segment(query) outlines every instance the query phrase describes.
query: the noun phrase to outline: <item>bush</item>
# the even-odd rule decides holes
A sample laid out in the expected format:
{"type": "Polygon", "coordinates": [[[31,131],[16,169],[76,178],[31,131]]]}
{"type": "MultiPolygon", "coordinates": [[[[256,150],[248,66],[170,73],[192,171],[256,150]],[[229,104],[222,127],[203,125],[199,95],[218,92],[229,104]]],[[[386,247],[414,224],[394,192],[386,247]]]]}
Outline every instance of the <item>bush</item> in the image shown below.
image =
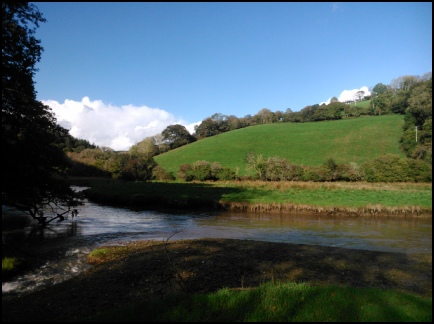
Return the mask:
{"type": "Polygon", "coordinates": [[[353,162],[348,163],[350,164],[344,164],[338,165],[337,170],[339,176],[339,180],[346,181],[351,181],[351,182],[355,181],[359,181],[363,180],[363,175],[361,171],[360,167],[357,163],[353,162]]]}
{"type": "Polygon", "coordinates": [[[263,180],[274,181],[285,181],[300,180],[303,174],[303,170],[301,167],[291,163],[287,159],[276,157],[271,157],[266,161],[265,165],[265,169],[262,174],[263,180]]]}
{"type": "Polygon", "coordinates": [[[234,171],[227,167],[223,167],[217,162],[215,162],[211,164],[211,173],[213,178],[217,180],[232,180],[236,178],[236,175],[234,171]]]}
{"type": "Polygon", "coordinates": [[[362,168],[364,175],[364,179],[369,182],[427,182],[432,181],[432,166],[429,164],[421,160],[416,160],[408,158],[401,158],[397,155],[391,154],[387,154],[378,157],[372,161],[363,164],[362,168]]]}
{"type": "Polygon", "coordinates": [[[196,180],[201,181],[214,180],[212,181],[221,180],[232,180],[236,178],[235,172],[229,168],[223,167],[217,162],[211,163],[207,161],[197,161],[191,165],[187,164],[181,165],[177,173],[178,179],[186,181],[191,181],[196,180]]]}
{"type": "Polygon", "coordinates": [[[191,169],[191,165],[189,164],[183,164],[182,166],[181,164],[177,173],[177,178],[180,180],[187,181],[191,181],[192,179],[192,177],[190,173],[191,169]]]}
{"type": "Polygon", "coordinates": [[[405,162],[404,170],[406,175],[409,180],[407,181],[422,182],[431,182],[432,180],[432,165],[422,160],[416,160],[408,158],[406,159],[402,159],[406,161],[405,162]]]}
{"type": "Polygon", "coordinates": [[[211,167],[211,163],[207,161],[197,161],[195,162],[194,162],[190,171],[195,181],[196,180],[202,181],[211,180],[216,180],[216,179],[212,173],[211,167]]]}
{"type": "Polygon", "coordinates": [[[158,165],[153,169],[152,173],[155,180],[174,180],[175,178],[172,173],[170,173],[167,171],[162,167],[158,165]]]}
{"type": "Polygon", "coordinates": [[[397,155],[393,154],[387,154],[378,157],[371,161],[366,162],[362,164],[362,171],[364,174],[364,179],[369,182],[400,182],[405,181],[403,172],[402,167],[400,163],[401,158],[397,155]]]}

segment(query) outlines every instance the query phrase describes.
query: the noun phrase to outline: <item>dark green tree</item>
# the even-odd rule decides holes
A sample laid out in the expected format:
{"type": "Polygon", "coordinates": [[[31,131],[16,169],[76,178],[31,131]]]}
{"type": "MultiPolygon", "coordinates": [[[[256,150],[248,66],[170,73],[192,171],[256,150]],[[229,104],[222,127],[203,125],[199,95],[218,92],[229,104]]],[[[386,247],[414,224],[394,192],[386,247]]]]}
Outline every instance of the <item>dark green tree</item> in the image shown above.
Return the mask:
{"type": "Polygon", "coordinates": [[[75,207],[81,204],[79,197],[70,187],[65,177],[65,172],[68,165],[68,161],[62,148],[69,132],[57,124],[56,120],[49,107],[36,100],[36,94],[33,78],[36,71],[35,64],[40,61],[40,57],[43,50],[39,40],[35,38],[35,32],[41,23],[46,21],[42,16],[37,7],[26,2],[2,2],[2,147],[3,153],[2,162],[2,204],[14,207],[30,215],[44,225],[56,219],[62,220],[72,213],[73,217],[76,213],[75,207]]]}
{"type": "Polygon", "coordinates": [[[171,125],[165,128],[162,133],[163,139],[166,143],[170,144],[170,148],[173,149],[187,144],[195,141],[197,139],[193,136],[192,136],[184,126],[177,124],[173,125],[171,125]]]}

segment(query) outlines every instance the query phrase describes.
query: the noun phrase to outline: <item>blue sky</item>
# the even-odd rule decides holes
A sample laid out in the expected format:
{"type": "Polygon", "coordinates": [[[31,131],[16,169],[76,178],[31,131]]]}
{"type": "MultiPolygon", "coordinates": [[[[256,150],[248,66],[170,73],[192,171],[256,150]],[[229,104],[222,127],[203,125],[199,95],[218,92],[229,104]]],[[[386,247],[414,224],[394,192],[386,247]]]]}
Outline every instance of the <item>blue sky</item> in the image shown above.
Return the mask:
{"type": "Polygon", "coordinates": [[[378,83],[390,84],[393,79],[405,75],[421,75],[432,71],[432,2],[357,2],[353,3],[265,2],[238,3],[230,2],[179,3],[123,2],[34,2],[47,21],[37,29],[36,35],[44,49],[35,77],[37,98],[52,108],[60,124],[70,130],[71,135],[101,146],[108,146],[117,150],[126,150],[144,138],[161,133],[167,126],[180,123],[192,131],[193,125],[216,113],[241,117],[255,114],[263,108],[284,111],[288,108],[298,111],[309,105],[328,102],[333,95],[342,100],[359,89],[370,89],[378,83]]]}

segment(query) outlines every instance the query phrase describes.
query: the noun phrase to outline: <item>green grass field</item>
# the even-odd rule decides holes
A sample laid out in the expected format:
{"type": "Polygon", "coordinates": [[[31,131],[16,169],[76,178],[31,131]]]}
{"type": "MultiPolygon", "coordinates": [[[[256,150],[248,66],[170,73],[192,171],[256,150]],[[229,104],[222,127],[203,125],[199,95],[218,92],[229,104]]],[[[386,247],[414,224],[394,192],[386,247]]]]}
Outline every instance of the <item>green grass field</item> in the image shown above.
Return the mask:
{"type": "Polygon", "coordinates": [[[224,133],[195,142],[155,157],[156,162],[165,169],[175,175],[182,164],[191,164],[199,160],[205,160],[211,162],[219,162],[222,166],[230,168],[242,176],[247,174],[245,158],[250,150],[256,155],[262,154],[265,158],[277,156],[287,159],[291,162],[300,165],[317,166],[326,162],[329,158],[333,158],[337,163],[344,163],[355,162],[359,164],[373,159],[381,155],[389,153],[396,154],[405,157],[399,148],[399,140],[402,134],[402,128],[404,121],[402,115],[386,115],[331,121],[300,123],[278,123],[253,126],[224,133]]]}

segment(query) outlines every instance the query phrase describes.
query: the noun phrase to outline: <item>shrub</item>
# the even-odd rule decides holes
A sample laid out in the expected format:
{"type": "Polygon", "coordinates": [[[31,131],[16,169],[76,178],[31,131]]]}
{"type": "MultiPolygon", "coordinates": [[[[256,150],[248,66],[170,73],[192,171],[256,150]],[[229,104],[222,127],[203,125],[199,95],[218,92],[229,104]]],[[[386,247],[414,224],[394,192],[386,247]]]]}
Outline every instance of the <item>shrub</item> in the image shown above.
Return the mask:
{"type": "Polygon", "coordinates": [[[236,176],[234,171],[227,167],[223,167],[217,162],[215,162],[211,164],[211,173],[213,178],[217,180],[231,180],[235,179],[236,176]]]}
{"type": "Polygon", "coordinates": [[[272,157],[266,160],[264,171],[262,174],[263,176],[263,180],[276,181],[286,181],[299,180],[302,178],[303,170],[301,167],[291,163],[286,159],[278,157],[272,157]]]}
{"type": "Polygon", "coordinates": [[[363,175],[361,171],[360,167],[357,163],[353,162],[348,163],[350,164],[344,164],[338,165],[337,170],[339,176],[339,180],[347,181],[351,181],[351,182],[355,181],[359,181],[363,180],[363,175]]]}
{"type": "Polygon", "coordinates": [[[152,170],[153,178],[156,180],[174,180],[175,178],[172,173],[169,172],[159,165],[158,165],[152,170]]]}
{"type": "Polygon", "coordinates": [[[432,181],[432,166],[424,161],[407,158],[400,158],[399,156],[392,154],[387,154],[377,157],[373,161],[365,162],[362,166],[363,172],[365,175],[365,180],[369,182],[403,182],[407,181],[422,182],[427,182],[432,181]]]}
{"type": "Polygon", "coordinates": [[[401,158],[397,155],[393,154],[387,154],[378,157],[371,161],[366,162],[362,164],[362,170],[365,176],[365,180],[369,182],[399,182],[404,181],[404,177],[400,163],[401,158]]]}
{"type": "Polygon", "coordinates": [[[187,181],[191,181],[192,179],[192,177],[190,173],[191,169],[192,168],[190,164],[183,164],[182,166],[181,164],[177,173],[177,178],[180,180],[187,181]]]}
{"type": "Polygon", "coordinates": [[[203,160],[194,162],[190,171],[192,175],[194,180],[204,181],[209,180],[216,180],[213,174],[212,173],[211,167],[211,163],[207,161],[201,161],[203,160]]]}

